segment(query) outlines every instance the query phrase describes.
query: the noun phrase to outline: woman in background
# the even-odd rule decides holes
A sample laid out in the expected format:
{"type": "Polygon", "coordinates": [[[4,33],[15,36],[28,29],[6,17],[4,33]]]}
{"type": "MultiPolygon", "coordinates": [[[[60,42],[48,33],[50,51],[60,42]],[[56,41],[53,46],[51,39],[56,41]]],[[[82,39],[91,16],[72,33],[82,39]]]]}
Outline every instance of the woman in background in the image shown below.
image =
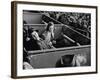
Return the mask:
{"type": "Polygon", "coordinates": [[[42,38],[49,48],[56,48],[52,45],[57,43],[56,42],[54,39],[54,23],[53,22],[49,22],[45,31],[42,35],[42,38]]]}

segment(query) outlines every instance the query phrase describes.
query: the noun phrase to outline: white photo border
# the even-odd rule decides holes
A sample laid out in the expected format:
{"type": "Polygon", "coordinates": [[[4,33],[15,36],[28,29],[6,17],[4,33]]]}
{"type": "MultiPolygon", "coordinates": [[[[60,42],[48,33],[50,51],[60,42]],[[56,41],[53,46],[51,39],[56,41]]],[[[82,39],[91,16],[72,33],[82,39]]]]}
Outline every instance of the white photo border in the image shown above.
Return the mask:
{"type": "Polygon", "coordinates": [[[17,31],[17,52],[16,56],[17,54],[16,62],[17,62],[16,64],[17,72],[16,76],[18,77],[29,76],[33,77],[36,76],[53,75],[60,74],[72,74],[81,73],[98,72],[96,71],[97,69],[97,59],[96,61],[97,53],[96,49],[97,47],[97,41],[96,43],[97,39],[96,41],[97,37],[97,30],[96,26],[97,28],[97,24],[96,20],[97,22],[96,8],[84,7],[85,6],[81,7],[81,6],[79,7],[75,6],[77,7],[66,6],[68,5],[64,6],[53,6],[52,4],[50,5],[45,5],[41,3],[37,4],[33,3],[34,4],[28,4],[31,3],[31,2],[23,4],[23,2],[21,3],[16,5],[17,9],[16,7],[17,11],[16,9],[17,25],[16,27],[17,31]],[[83,67],[63,68],[58,69],[58,68],[42,69],[25,70],[23,70],[23,69],[23,10],[36,10],[40,11],[38,10],[43,11],[56,11],[60,12],[58,11],[65,12],[74,12],[87,13],[91,13],[91,17],[92,15],[91,20],[91,66],[83,67]],[[42,5],[39,5],[40,4],[42,5]]]}

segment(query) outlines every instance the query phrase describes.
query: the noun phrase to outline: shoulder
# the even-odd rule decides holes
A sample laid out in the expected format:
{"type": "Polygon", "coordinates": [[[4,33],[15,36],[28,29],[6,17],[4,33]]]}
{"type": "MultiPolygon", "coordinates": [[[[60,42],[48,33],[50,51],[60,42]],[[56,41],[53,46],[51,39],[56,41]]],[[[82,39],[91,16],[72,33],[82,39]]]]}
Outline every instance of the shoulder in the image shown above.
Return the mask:
{"type": "Polygon", "coordinates": [[[48,31],[44,31],[42,35],[44,35],[44,36],[48,34],[48,31]]]}

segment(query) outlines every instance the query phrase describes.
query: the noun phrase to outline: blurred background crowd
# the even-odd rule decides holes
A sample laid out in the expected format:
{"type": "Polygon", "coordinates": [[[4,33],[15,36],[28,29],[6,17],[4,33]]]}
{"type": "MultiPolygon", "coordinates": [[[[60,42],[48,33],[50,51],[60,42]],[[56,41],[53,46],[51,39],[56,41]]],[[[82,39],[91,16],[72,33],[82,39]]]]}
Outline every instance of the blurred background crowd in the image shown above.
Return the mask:
{"type": "Polygon", "coordinates": [[[60,22],[69,26],[70,26],[75,29],[79,29],[83,30],[88,31],[90,32],[91,28],[91,14],[87,13],[81,13],[67,12],[48,12],[44,11],[43,13],[43,11],[41,12],[48,16],[60,22]]]}

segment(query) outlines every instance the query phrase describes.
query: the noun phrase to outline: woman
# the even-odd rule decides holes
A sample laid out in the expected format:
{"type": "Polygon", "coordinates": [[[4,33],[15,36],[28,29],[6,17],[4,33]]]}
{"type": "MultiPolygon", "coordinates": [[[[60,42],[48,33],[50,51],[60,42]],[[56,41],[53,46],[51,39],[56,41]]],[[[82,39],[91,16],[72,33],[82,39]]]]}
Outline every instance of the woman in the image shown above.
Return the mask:
{"type": "Polygon", "coordinates": [[[56,42],[54,39],[54,26],[53,22],[49,22],[45,31],[42,35],[42,38],[49,48],[56,48],[52,45],[57,43],[56,42]]]}

